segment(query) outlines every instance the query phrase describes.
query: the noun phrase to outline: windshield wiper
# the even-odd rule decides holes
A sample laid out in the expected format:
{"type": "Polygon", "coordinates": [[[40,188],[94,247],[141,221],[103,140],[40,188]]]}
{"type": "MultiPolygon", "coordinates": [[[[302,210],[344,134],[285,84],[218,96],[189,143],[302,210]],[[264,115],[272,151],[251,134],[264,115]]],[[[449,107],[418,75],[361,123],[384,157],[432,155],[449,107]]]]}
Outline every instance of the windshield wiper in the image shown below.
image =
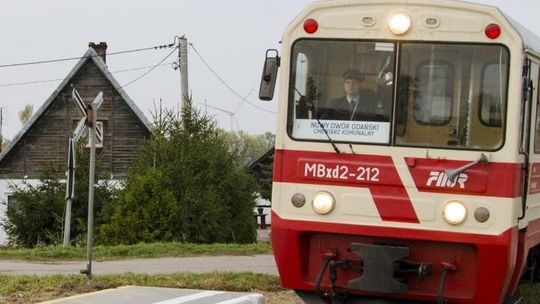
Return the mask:
{"type": "Polygon", "coordinates": [[[316,119],[318,123],[329,140],[331,144],[335,151],[339,154],[341,153],[337,146],[330,136],[329,135],[326,129],[322,123],[321,122],[318,116],[317,115],[316,119]]]}
{"type": "Polygon", "coordinates": [[[447,177],[450,182],[454,182],[458,175],[462,173],[479,163],[485,165],[489,163],[489,161],[486,155],[482,153],[479,159],[463,166],[455,169],[445,169],[444,171],[447,177]]]}

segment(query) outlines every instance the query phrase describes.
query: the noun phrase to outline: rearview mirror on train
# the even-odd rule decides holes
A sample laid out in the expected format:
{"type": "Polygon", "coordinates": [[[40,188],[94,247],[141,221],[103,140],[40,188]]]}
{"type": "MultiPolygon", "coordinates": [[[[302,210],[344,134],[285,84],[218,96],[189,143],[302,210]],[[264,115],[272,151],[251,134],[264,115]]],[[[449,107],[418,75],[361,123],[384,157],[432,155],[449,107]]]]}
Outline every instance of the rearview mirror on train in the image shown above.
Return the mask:
{"type": "Polygon", "coordinates": [[[266,50],[266,57],[262,75],[259,94],[259,99],[264,100],[272,100],[273,98],[276,82],[277,74],[280,63],[280,58],[277,50],[273,49],[266,50]],[[270,53],[274,53],[276,55],[270,55],[270,53]]]}

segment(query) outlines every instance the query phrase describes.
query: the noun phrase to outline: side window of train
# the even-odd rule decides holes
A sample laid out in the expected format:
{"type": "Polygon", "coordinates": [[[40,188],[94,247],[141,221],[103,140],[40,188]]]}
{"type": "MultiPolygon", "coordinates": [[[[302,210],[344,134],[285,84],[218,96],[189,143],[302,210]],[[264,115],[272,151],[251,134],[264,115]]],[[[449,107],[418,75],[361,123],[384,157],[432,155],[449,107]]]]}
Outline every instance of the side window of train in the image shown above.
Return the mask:
{"type": "Polygon", "coordinates": [[[536,104],[536,118],[535,122],[534,141],[534,153],[536,154],[540,154],[540,90],[538,90],[538,85],[540,81],[540,79],[538,79],[540,74],[538,70],[539,66],[537,64],[533,64],[531,68],[536,69],[536,73],[532,72],[531,74],[536,76],[535,82],[534,85],[535,93],[537,94],[534,94],[533,99],[536,104]]]}
{"type": "Polygon", "coordinates": [[[424,61],[417,66],[415,87],[414,94],[413,117],[419,124],[430,125],[444,125],[449,123],[452,117],[453,85],[453,81],[455,77],[454,68],[449,62],[442,61],[438,61],[434,63],[429,61],[424,61]]]}
{"type": "Polygon", "coordinates": [[[308,77],[309,64],[307,56],[303,53],[299,53],[296,59],[296,68],[294,71],[295,75],[294,92],[294,97],[296,108],[296,118],[311,118],[314,110],[314,100],[308,96],[307,91],[308,81],[313,87],[313,79],[309,78],[308,77]]]}
{"type": "Polygon", "coordinates": [[[491,127],[502,127],[502,109],[504,101],[506,97],[506,86],[501,84],[506,83],[506,75],[500,72],[506,70],[506,67],[495,62],[493,63],[489,63],[484,66],[482,70],[480,103],[479,105],[480,121],[485,125],[491,127]]]}

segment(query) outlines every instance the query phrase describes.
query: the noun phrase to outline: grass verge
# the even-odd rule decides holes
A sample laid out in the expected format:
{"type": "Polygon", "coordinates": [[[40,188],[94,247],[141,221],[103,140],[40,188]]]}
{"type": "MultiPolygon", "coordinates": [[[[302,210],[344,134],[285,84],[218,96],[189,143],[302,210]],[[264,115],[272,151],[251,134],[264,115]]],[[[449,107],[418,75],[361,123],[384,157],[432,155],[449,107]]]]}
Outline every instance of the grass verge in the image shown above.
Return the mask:
{"type": "Polygon", "coordinates": [[[517,293],[523,297],[522,303],[533,304],[540,304],[540,283],[523,283],[519,285],[517,293]]]}
{"type": "Polygon", "coordinates": [[[283,291],[278,276],[248,273],[212,272],[203,274],[181,273],[166,275],[156,275],[134,274],[130,273],[118,275],[103,275],[95,276],[89,281],[82,275],[73,275],[65,276],[61,275],[45,276],[22,276],[0,275],[0,303],[33,303],[84,293],[123,286],[131,285],[175,288],[206,289],[245,292],[272,292],[283,291]]]}
{"type": "MultiPolygon", "coordinates": [[[[240,255],[271,254],[272,251],[270,243],[242,244],[197,244],[175,243],[153,243],[149,244],[122,245],[112,246],[95,246],[93,249],[93,256],[96,261],[125,259],[132,258],[147,258],[170,257],[197,256],[206,255],[214,256],[221,255],[240,255]]],[[[71,247],[42,247],[31,249],[27,249],[21,248],[19,249],[9,248],[0,248],[0,259],[31,260],[35,261],[76,260],[86,260],[86,247],[77,248],[71,247]]]]}
{"type": "MultiPolygon", "coordinates": [[[[156,275],[134,274],[130,273],[118,275],[104,275],[94,276],[92,280],[87,280],[85,276],[80,275],[26,276],[0,275],[0,303],[33,303],[116,287],[131,285],[175,288],[204,289],[245,292],[257,292],[265,294],[270,303],[299,303],[293,299],[295,294],[284,291],[277,276],[261,274],[247,273],[214,272],[204,274],[180,273],[165,275],[156,275]],[[272,295],[281,294],[280,298],[272,300],[272,295]]],[[[519,286],[518,293],[524,297],[524,303],[533,304],[540,304],[540,284],[525,283],[519,286]]]]}

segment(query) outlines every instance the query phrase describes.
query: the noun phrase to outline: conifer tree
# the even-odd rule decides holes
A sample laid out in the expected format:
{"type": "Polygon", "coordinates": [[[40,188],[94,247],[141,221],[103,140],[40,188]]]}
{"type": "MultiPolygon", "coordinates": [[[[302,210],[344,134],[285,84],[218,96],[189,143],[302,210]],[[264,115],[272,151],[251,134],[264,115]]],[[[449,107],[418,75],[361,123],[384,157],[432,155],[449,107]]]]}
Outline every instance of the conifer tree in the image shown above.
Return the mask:
{"type": "Polygon", "coordinates": [[[128,243],[162,241],[177,241],[199,243],[227,243],[231,242],[248,243],[256,241],[256,224],[253,212],[255,201],[256,184],[245,166],[240,165],[236,154],[230,152],[223,132],[219,130],[213,120],[197,111],[189,103],[181,115],[169,110],[161,108],[154,113],[154,128],[152,138],[145,142],[138,159],[129,174],[112,214],[110,223],[103,225],[100,230],[100,238],[108,243],[128,243]]]}

